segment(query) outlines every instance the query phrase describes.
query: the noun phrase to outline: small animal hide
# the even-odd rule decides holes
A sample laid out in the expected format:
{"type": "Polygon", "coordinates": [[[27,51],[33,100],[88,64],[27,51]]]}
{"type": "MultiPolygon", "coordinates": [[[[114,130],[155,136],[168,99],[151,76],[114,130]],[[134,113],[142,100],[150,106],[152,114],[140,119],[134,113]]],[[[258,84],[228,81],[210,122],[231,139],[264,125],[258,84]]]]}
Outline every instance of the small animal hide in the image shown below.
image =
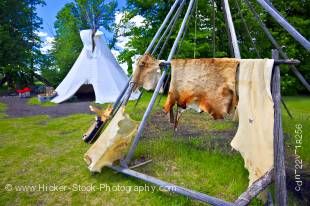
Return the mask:
{"type": "Polygon", "coordinates": [[[155,89],[158,82],[161,76],[160,67],[159,68],[160,61],[155,59],[150,55],[146,54],[139,59],[135,70],[133,76],[133,82],[135,83],[134,90],[134,91],[139,88],[142,87],[147,91],[155,89]]]}
{"type": "Polygon", "coordinates": [[[274,60],[268,59],[244,59],[240,61],[239,74],[239,84],[238,88],[239,92],[239,102],[237,108],[239,119],[239,126],[236,134],[231,143],[232,147],[240,152],[244,160],[245,166],[249,172],[249,186],[250,186],[267,172],[272,169],[274,158],[273,134],[274,122],[274,105],[271,93],[270,85],[274,60]]]}
{"type": "Polygon", "coordinates": [[[93,172],[100,172],[103,166],[112,165],[113,162],[120,159],[123,155],[130,143],[132,138],[135,134],[138,126],[138,122],[131,120],[129,116],[123,112],[125,108],[121,107],[109,124],[102,133],[96,142],[89,149],[84,156],[84,160],[86,161],[89,166],[89,170],[93,172]]]}
{"type": "Polygon", "coordinates": [[[101,121],[106,122],[109,118],[112,112],[112,106],[110,105],[104,110],[98,108],[92,105],[89,106],[89,107],[92,112],[96,113],[97,116],[101,118],[101,121]]]}
{"type": "Polygon", "coordinates": [[[230,112],[233,110],[237,103],[235,88],[236,70],[239,62],[237,59],[223,58],[214,58],[208,59],[204,58],[202,59],[175,59],[171,61],[172,70],[170,86],[168,97],[164,107],[164,112],[168,113],[173,107],[176,102],[178,106],[184,109],[189,107],[196,109],[199,113],[201,111],[210,113],[215,119],[223,118],[225,114],[230,112]]]}

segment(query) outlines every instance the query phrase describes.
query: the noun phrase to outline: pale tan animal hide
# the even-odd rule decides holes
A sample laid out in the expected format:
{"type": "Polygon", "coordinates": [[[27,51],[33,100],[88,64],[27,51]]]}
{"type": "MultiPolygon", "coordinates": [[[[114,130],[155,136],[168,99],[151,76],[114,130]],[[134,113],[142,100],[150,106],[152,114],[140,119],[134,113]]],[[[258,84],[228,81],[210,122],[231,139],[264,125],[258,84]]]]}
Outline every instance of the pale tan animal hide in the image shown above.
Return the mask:
{"type": "Polygon", "coordinates": [[[225,58],[214,58],[208,59],[205,58],[201,59],[176,59],[172,60],[171,65],[172,67],[171,80],[168,97],[164,107],[164,112],[168,113],[173,107],[176,102],[178,106],[184,109],[189,107],[195,109],[200,112],[201,111],[210,113],[215,119],[223,118],[224,115],[232,111],[236,105],[237,101],[235,89],[236,70],[239,62],[237,59],[225,58]]]}
{"type": "Polygon", "coordinates": [[[109,119],[112,112],[112,107],[110,104],[105,110],[101,109],[100,109],[92,105],[89,106],[89,107],[92,112],[96,113],[97,116],[101,118],[101,121],[105,122],[109,119]]]}
{"type": "Polygon", "coordinates": [[[159,68],[160,61],[155,59],[151,56],[151,55],[148,54],[144,55],[139,59],[133,75],[133,82],[135,83],[134,90],[134,91],[139,88],[142,87],[147,91],[155,89],[158,82],[161,76],[160,67],[159,68]]]}
{"type": "Polygon", "coordinates": [[[240,152],[244,160],[245,166],[249,172],[249,186],[261,177],[267,172],[273,168],[274,152],[273,142],[274,112],[274,106],[271,93],[270,85],[274,60],[260,59],[253,60],[249,59],[245,59],[240,61],[238,86],[239,98],[239,102],[237,106],[239,121],[239,126],[236,134],[231,143],[232,147],[240,152]]]}
{"type": "Polygon", "coordinates": [[[89,170],[92,172],[100,172],[103,166],[112,165],[113,162],[122,158],[130,143],[132,138],[135,134],[138,126],[138,122],[132,120],[128,115],[124,113],[124,107],[121,107],[109,124],[102,133],[98,139],[89,149],[84,156],[84,160],[86,161],[89,166],[89,170]]]}

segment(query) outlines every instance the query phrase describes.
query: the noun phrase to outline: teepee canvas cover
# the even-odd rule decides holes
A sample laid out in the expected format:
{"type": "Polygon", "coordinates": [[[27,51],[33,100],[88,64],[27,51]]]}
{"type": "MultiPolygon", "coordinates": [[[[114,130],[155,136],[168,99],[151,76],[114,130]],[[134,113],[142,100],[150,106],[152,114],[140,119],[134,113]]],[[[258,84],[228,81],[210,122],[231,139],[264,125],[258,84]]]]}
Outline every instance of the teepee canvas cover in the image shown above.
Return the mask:
{"type": "Polygon", "coordinates": [[[92,38],[92,30],[82,30],[80,33],[81,38],[84,46],[78,58],[70,71],[60,85],[56,88],[57,96],[51,101],[55,103],[60,103],[68,99],[74,95],[83,84],[90,84],[93,86],[96,98],[96,103],[101,103],[114,102],[125,86],[128,80],[128,78],[117,62],[103,38],[101,31],[97,31],[94,38],[95,43],[95,47],[93,51],[92,38]]]}

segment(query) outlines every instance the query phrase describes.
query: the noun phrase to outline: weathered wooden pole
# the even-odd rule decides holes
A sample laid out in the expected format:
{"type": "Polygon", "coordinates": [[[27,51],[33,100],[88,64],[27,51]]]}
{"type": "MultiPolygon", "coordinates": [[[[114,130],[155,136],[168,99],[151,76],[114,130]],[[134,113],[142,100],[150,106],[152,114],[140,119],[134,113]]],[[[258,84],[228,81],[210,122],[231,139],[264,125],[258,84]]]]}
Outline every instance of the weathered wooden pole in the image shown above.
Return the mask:
{"type": "Polygon", "coordinates": [[[145,112],[143,116],[136,135],[124,160],[121,160],[121,165],[126,168],[128,164],[133,156],[137,146],[139,142],[147,120],[151,112],[154,105],[155,101],[164,82],[164,80],[168,71],[169,66],[172,59],[174,55],[179,42],[181,37],[184,32],[185,26],[188,19],[193,6],[195,0],[190,0],[187,10],[180,28],[177,36],[175,40],[166,62],[162,65],[164,69],[155,89],[153,95],[145,112]]]}
{"type": "Polygon", "coordinates": [[[169,191],[173,193],[180,194],[190,198],[194,199],[211,204],[211,205],[220,206],[235,206],[235,204],[218,198],[214,197],[195,191],[176,185],[170,183],[159,179],[127,168],[123,168],[118,166],[107,166],[110,168],[116,171],[129,176],[148,182],[156,185],[160,187],[159,189],[162,191],[169,191]]]}
{"type": "Polygon", "coordinates": [[[254,198],[260,193],[267,188],[267,186],[271,184],[272,182],[273,177],[274,173],[273,169],[269,171],[266,174],[256,181],[243,193],[239,196],[239,198],[233,203],[237,206],[245,206],[249,204],[253,198],[254,198]]]}
{"type": "Polygon", "coordinates": [[[264,0],[255,0],[276,20],[276,21],[297,41],[308,51],[310,51],[310,42],[297,31],[288,21],[284,18],[274,9],[264,0]]]}
{"type": "MultiPolygon", "coordinates": [[[[252,4],[248,0],[244,0],[244,1],[247,5],[255,18],[266,35],[269,40],[270,40],[272,44],[279,52],[281,57],[285,59],[289,59],[288,55],[285,53],[279,44],[273,36],[272,34],[263,22],[256,11],[252,4]]],[[[289,65],[289,66],[292,71],[303,85],[304,85],[306,89],[310,92],[310,85],[299,71],[294,65],[289,65]]]]}
{"type": "Polygon", "coordinates": [[[145,54],[148,53],[150,53],[153,47],[161,33],[164,28],[169,20],[175,9],[178,5],[180,1],[181,0],[175,0],[175,1],[167,15],[160,27],[157,31],[151,42],[145,52],[145,54]]]}
{"type": "Polygon", "coordinates": [[[224,14],[227,26],[229,30],[229,32],[228,32],[230,36],[229,37],[233,50],[235,59],[236,58],[241,58],[240,51],[236,34],[232,18],[230,8],[228,1],[229,0],[223,0],[223,6],[224,14]]]}
{"type": "MultiPolygon", "coordinates": [[[[166,28],[164,32],[161,36],[151,54],[153,57],[154,55],[158,49],[161,44],[161,43],[166,36],[166,40],[168,40],[169,39],[172,32],[177,22],[177,20],[186,2],[186,0],[182,0],[182,1],[179,7],[175,13],[173,17],[170,22],[166,28]],[[169,31],[169,35],[167,37],[167,35],[169,31]]],[[[162,46],[164,46],[163,44],[162,46]]]]}
{"type": "MultiPolygon", "coordinates": [[[[281,110],[281,99],[280,76],[280,69],[278,65],[274,65],[272,80],[272,95],[274,103],[274,159],[275,191],[276,199],[275,204],[281,206],[287,206],[287,190],[286,184],[285,161],[285,153],[283,133],[282,123],[281,110]]],[[[278,50],[272,50],[272,58],[276,60],[279,58],[279,54],[278,50]]]]}

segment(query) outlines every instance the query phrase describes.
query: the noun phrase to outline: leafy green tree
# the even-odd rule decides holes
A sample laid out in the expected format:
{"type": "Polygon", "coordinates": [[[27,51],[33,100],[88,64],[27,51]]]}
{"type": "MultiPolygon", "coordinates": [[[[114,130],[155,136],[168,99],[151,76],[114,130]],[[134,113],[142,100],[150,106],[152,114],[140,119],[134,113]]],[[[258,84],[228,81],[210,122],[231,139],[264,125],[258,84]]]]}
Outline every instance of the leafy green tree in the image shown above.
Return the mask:
{"type": "MultiPolygon", "coordinates": [[[[214,8],[212,5],[212,0],[206,1],[197,1],[197,4],[193,8],[189,19],[187,23],[184,35],[181,40],[176,54],[176,58],[211,57],[218,57],[229,56],[229,50],[227,36],[223,31],[225,28],[224,18],[222,14],[221,5],[221,1],[214,1],[214,8]],[[215,23],[216,28],[213,33],[212,27],[215,23]],[[211,18],[214,10],[215,17],[211,18]]],[[[143,54],[148,45],[166,16],[167,13],[174,2],[173,0],[162,1],[150,0],[143,1],[135,0],[128,0],[128,5],[123,12],[125,12],[124,21],[127,22],[133,17],[137,15],[142,15],[145,19],[145,26],[139,27],[133,25],[128,32],[122,34],[131,38],[127,45],[128,48],[121,52],[119,59],[122,62],[126,62],[130,67],[131,63],[131,57],[137,54],[143,54]]],[[[170,37],[162,53],[160,52],[161,46],[155,53],[156,58],[161,53],[160,58],[165,59],[168,55],[171,48],[176,37],[185,13],[188,5],[185,5],[170,37]]]]}
{"type": "MultiPolygon", "coordinates": [[[[302,62],[298,67],[299,71],[303,74],[307,81],[310,82],[310,53],[307,51],[288,34],[275,20],[271,18],[267,18],[266,24],[271,30],[273,34],[279,43],[283,48],[290,58],[298,59],[302,62]]],[[[310,16],[309,12],[310,8],[310,1],[287,1],[273,0],[272,3],[287,20],[305,37],[309,40],[310,38],[310,16]]],[[[305,94],[309,94],[299,81],[293,74],[288,67],[281,67],[282,80],[281,85],[283,90],[288,94],[293,95],[297,93],[305,94]]]]}
{"type": "MultiPolygon", "coordinates": [[[[227,57],[231,56],[221,0],[198,0],[198,5],[194,7],[189,20],[184,38],[181,42],[176,56],[177,58],[222,57],[227,57]]],[[[120,53],[119,60],[131,65],[131,57],[137,54],[143,54],[155,33],[166,16],[174,1],[172,0],[159,1],[155,0],[128,0],[128,5],[124,10],[125,14],[123,22],[127,22],[136,15],[142,15],[145,19],[145,26],[142,27],[132,26],[129,31],[122,34],[130,38],[126,49],[120,53]]],[[[273,47],[248,8],[244,1],[238,0],[229,1],[239,44],[242,58],[271,58],[271,50],[273,47]]],[[[287,32],[280,27],[256,2],[250,0],[262,20],[272,32],[274,36],[279,42],[280,45],[286,45],[285,50],[290,58],[300,59],[302,62],[299,69],[305,76],[309,83],[310,80],[309,53],[301,46],[292,39],[287,32]]],[[[310,36],[309,26],[310,22],[309,17],[310,1],[299,1],[295,0],[288,2],[280,0],[273,0],[272,3],[292,25],[296,27],[308,40],[310,36]]],[[[284,67],[282,73],[282,89],[285,94],[308,93],[299,82],[289,69],[284,67]]],[[[168,53],[176,36],[176,31],[174,31],[161,58],[167,58],[168,53]]],[[[176,27],[178,31],[182,19],[179,19],[176,27]]],[[[183,17],[185,12],[184,10],[180,16],[183,17]]]]}
{"type": "MultiPolygon", "coordinates": [[[[71,68],[83,47],[79,34],[79,23],[73,12],[75,8],[74,3],[69,3],[64,6],[64,8],[59,11],[56,18],[57,18],[56,23],[55,21],[56,35],[54,49],[52,53],[55,60],[55,63],[60,70],[54,70],[54,68],[50,69],[54,71],[59,71],[55,75],[60,76],[60,79],[63,79],[70,69],[71,68]]],[[[52,83],[58,84],[58,81],[52,83]]],[[[48,77],[49,79],[54,77],[48,77]]]]}
{"type": "Polygon", "coordinates": [[[37,57],[41,55],[39,48],[40,46],[40,39],[35,32],[40,28],[42,21],[37,15],[36,10],[36,5],[45,5],[44,0],[2,0],[0,3],[0,48],[1,46],[0,55],[0,70],[1,86],[7,82],[9,87],[15,88],[19,88],[26,85],[32,84],[34,80],[33,77],[41,78],[34,72],[39,69],[38,66],[37,57]]]}

